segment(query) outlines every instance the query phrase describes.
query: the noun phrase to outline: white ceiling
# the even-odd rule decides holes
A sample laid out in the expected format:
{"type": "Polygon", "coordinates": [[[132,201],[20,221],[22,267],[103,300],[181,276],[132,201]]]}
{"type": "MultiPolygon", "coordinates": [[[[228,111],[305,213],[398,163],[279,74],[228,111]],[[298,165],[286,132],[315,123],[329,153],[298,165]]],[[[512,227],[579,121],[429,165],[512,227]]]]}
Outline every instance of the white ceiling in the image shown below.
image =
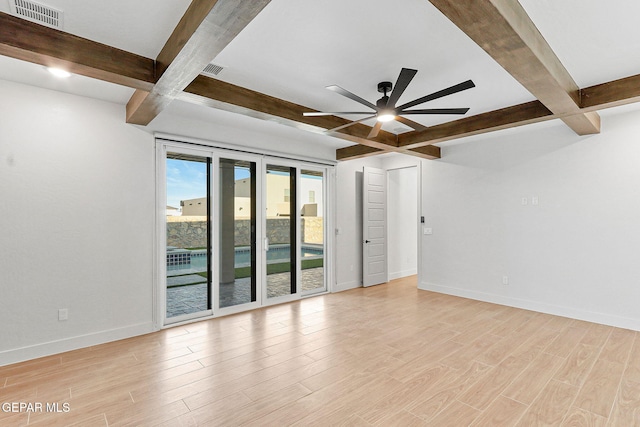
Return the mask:
{"type": "MultiPolygon", "coordinates": [[[[381,96],[376,89],[377,83],[384,80],[395,81],[402,67],[418,69],[418,73],[399,102],[403,103],[468,79],[475,81],[475,88],[425,104],[424,108],[451,107],[471,107],[468,116],[533,100],[533,96],[500,67],[479,47],[460,31],[426,0],[323,0],[273,0],[213,62],[224,67],[219,79],[319,110],[332,111],[360,109],[357,103],[325,89],[326,85],[337,84],[373,102],[381,96]]],[[[640,12],[640,3],[635,0],[520,0],[522,4],[579,86],[584,87],[640,73],[640,28],[635,21],[640,12]]],[[[113,0],[107,1],[39,0],[43,4],[64,10],[64,31],[151,58],[155,58],[189,4],[189,0],[113,0]]],[[[42,67],[0,56],[0,78],[125,104],[134,90],[78,76],[61,82],[46,74],[42,67]]],[[[460,116],[411,116],[413,120],[429,125],[455,120],[460,116]]],[[[193,113],[192,108],[176,103],[166,114],[193,113]]],[[[346,146],[350,143],[328,137],[318,139],[337,146],[346,146]]],[[[397,133],[407,129],[393,121],[384,128],[397,133]]],[[[8,0],[0,0],[0,11],[10,13],[8,0]]],[[[199,106],[203,115],[215,116],[217,111],[199,106]]]]}

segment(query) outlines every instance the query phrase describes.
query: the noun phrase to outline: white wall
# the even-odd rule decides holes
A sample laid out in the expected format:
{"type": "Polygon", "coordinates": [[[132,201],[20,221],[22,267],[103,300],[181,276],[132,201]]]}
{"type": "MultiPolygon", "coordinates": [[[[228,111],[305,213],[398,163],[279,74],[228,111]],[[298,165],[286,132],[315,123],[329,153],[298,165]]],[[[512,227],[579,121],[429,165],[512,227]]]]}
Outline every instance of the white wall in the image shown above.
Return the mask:
{"type": "Polygon", "coordinates": [[[147,126],[147,130],[158,132],[178,135],[182,138],[187,137],[242,146],[313,159],[319,159],[335,161],[335,149],[339,146],[343,146],[344,142],[320,133],[314,133],[270,121],[255,118],[225,111],[208,108],[175,100],[166,109],[147,126]]]}
{"type": "Polygon", "coordinates": [[[406,168],[388,170],[388,207],[387,211],[388,239],[388,271],[390,280],[417,274],[417,252],[418,206],[418,179],[417,166],[406,168]]]}
{"type": "Polygon", "coordinates": [[[443,158],[437,161],[423,161],[423,212],[426,217],[426,226],[433,228],[433,236],[422,236],[422,267],[421,288],[639,330],[640,272],[640,166],[640,112],[605,116],[601,134],[583,137],[574,134],[560,122],[527,127],[515,132],[507,132],[443,148],[443,158]],[[538,197],[539,205],[532,205],[532,197],[538,197]],[[508,276],[509,285],[503,285],[503,276],[508,276]]]}
{"type": "Polygon", "coordinates": [[[243,145],[294,154],[301,153],[323,159],[335,158],[335,150],[329,147],[317,148],[313,142],[326,136],[312,135],[306,139],[288,129],[267,136],[231,126],[232,120],[223,125],[200,121],[197,113],[195,119],[171,116],[171,111],[165,112],[148,129],[125,124],[125,106],[0,80],[0,365],[146,333],[153,330],[155,177],[155,142],[151,131],[155,130],[230,143],[242,141],[243,145]],[[68,321],[57,321],[60,308],[69,309],[68,321]]]}
{"type": "Polygon", "coordinates": [[[341,162],[336,166],[336,227],[340,233],[336,237],[336,285],[333,291],[340,291],[362,286],[362,190],[363,166],[382,168],[382,159],[378,156],[341,162]]]}
{"type": "Polygon", "coordinates": [[[390,207],[388,211],[388,222],[396,222],[398,215],[404,221],[408,211],[413,211],[413,216],[409,224],[404,223],[388,230],[389,240],[389,252],[394,251],[388,258],[388,269],[391,279],[415,273],[417,261],[417,231],[416,222],[417,201],[415,197],[407,199],[410,194],[417,194],[420,159],[416,157],[390,153],[384,155],[339,162],[336,169],[337,182],[336,201],[337,211],[336,226],[341,232],[336,237],[336,249],[337,253],[336,274],[337,285],[334,290],[339,291],[362,286],[362,191],[363,167],[365,166],[389,170],[403,170],[396,174],[401,181],[390,185],[412,185],[412,189],[401,194],[395,191],[392,196],[388,190],[390,203],[398,203],[404,212],[390,207]],[[415,174],[413,184],[405,182],[412,168],[415,174]],[[395,249],[404,245],[413,246],[415,251],[395,249]],[[413,207],[407,209],[404,205],[412,203],[413,207]],[[391,232],[399,234],[391,236],[391,232]]]}
{"type": "Polygon", "coordinates": [[[0,277],[2,295],[0,299],[0,365],[48,354],[152,331],[152,268],[154,205],[154,138],[149,134],[124,123],[124,106],[0,80],[0,225],[0,277]],[[68,308],[68,321],[58,321],[59,308],[68,308]]]}

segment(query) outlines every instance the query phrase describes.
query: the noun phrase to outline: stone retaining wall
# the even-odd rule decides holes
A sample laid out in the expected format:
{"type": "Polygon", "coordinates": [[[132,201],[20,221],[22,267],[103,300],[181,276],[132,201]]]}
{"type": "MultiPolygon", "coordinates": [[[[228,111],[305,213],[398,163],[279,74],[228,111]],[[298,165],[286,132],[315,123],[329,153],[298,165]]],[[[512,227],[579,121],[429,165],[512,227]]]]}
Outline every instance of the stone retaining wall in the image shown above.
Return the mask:
{"type": "MultiPolygon", "coordinates": [[[[206,217],[198,216],[167,216],[167,245],[182,248],[189,248],[206,247],[206,217]]],[[[323,217],[307,217],[301,219],[302,242],[306,243],[323,244],[323,217]]],[[[277,244],[288,243],[290,219],[285,217],[278,218],[267,218],[268,239],[271,244],[277,244]]],[[[235,246],[248,246],[250,242],[250,220],[235,220],[235,246]]]]}

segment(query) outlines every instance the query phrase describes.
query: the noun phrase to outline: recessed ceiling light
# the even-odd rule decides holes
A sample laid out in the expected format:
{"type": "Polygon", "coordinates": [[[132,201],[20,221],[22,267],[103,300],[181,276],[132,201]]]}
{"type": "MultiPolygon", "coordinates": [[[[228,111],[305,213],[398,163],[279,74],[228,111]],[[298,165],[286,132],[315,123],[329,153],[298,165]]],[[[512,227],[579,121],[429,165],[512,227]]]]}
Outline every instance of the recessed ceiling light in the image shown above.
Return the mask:
{"type": "Polygon", "coordinates": [[[47,70],[52,74],[57,77],[62,78],[67,78],[71,76],[72,75],[68,71],[53,67],[47,67],[47,70]]]}

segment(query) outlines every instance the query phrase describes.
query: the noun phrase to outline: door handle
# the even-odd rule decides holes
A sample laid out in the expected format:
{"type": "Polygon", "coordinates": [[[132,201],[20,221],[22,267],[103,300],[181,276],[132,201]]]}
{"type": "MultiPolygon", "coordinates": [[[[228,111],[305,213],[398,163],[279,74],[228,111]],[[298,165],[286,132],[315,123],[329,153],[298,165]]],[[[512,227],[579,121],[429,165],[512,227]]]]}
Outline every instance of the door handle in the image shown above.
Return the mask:
{"type": "Polygon", "coordinates": [[[270,238],[266,237],[264,239],[264,245],[265,251],[269,251],[269,239],[270,238]]]}
{"type": "Polygon", "coordinates": [[[370,240],[365,240],[364,243],[370,243],[370,240]]]}

